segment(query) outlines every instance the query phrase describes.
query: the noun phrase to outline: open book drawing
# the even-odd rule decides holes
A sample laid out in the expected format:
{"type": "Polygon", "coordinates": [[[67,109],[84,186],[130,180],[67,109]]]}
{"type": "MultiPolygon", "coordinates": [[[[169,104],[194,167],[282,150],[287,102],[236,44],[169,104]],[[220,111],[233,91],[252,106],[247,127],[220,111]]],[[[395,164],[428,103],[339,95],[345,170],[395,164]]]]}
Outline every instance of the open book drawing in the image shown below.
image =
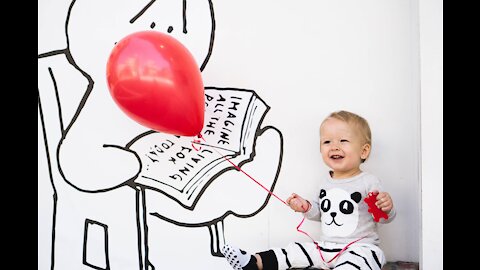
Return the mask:
{"type": "Polygon", "coordinates": [[[142,169],[135,183],[160,192],[181,204],[184,208],[193,209],[204,191],[215,178],[227,169],[235,168],[228,160],[238,166],[251,160],[257,131],[264,117],[270,108],[263,100],[258,97],[254,91],[242,89],[206,87],[205,92],[205,115],[204,126],[201,132],[202,138],[178,136],[164,133],[152,132],[140,138],[131,145],[131,149],[137,152],[142,162],[142,169]]]}

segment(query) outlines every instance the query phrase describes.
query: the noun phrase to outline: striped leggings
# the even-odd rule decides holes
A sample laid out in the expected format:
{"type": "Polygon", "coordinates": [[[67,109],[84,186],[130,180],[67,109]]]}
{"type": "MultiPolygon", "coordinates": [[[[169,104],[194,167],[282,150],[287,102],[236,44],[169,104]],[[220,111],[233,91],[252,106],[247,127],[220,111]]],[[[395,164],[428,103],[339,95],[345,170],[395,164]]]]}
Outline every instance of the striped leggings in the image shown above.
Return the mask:
{"type": "Polygon", "coordinates": [[[357,269],[380,270],[386,262],[383,251],[376,245],[364,243],[354,243],[332,260],[345,246],[345,244],[339,244],[328,242],[318,242],[321,252],[318,251],[317,247],[313,242],[305,243],[296,243],[291,243],[285,248],[273,248],[269,250],[257,253],[261,256],[264,270],[284,270],[294,268],[304,268],[313,267],[323,269],[334,269],[338,270],[357,269]]]}

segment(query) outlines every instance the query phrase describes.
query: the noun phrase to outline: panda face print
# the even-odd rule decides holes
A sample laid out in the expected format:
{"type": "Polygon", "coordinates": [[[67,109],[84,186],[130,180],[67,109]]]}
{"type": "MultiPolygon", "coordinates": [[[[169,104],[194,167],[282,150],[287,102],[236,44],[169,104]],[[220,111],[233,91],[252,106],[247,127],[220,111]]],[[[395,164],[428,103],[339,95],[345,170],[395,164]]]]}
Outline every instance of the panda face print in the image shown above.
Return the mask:
{"type": "Polygon", "coordinates": [[[320,191],[319,200],[322,213],[321,217],[322,229],[325,235],[342,237],[347,236],[354,232],[357,226],[359,218],[358,208],[358,204],[361,200],[361,194],[357,192],[350,193],[342,189],[334,188],[327,191],[323,189],[320,191]]]}

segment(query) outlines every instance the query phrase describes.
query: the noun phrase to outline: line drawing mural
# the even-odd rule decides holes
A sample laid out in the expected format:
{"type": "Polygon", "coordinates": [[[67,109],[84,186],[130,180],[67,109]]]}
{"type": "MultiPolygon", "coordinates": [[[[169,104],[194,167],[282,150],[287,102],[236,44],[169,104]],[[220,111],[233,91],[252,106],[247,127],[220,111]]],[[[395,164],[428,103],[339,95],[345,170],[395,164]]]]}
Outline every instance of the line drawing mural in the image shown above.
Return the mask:
{"type": "Polygon", "coordinates": [[[105,76],[105,66],[110,52],[117,41],[132,32],[151,29],[171,34],[192,52],[202,72],[213,55],[216,25],[213,1],[209,0],[195,1],[180,0],[160,1],[116,1],[72,0],[65,18],[65,35],[67,47],[40,53],[38,57],[39,66],[38,107],[43,139],[48,165],[49,182],[39,180],[39,185],[49,185],[52,193],[51,269],[162,269],[154,264],[149,252],[150,247],[163,239],[150,239],[148,232],[152,220],[164,222],[187,228],[206,228],[210,237],[209,249],[213,258],[223,256],[219,250],[229,233],[224,219],[229,216],[240,218],[252,218],[266,207],[271,197],[267,191],[252,193],[252,189],[258,189],[252,181],[240,173],[227,159],[239,166],[251,165],[249,172],[267,188],[273,192],[280,172],[283,153],[283,135],[275,126],[261,126],[270,106],[254,90],[231,87],[205,86],[205,125],[201,133],[205,140],[193,143],[191,138],[156,132],[139,125],[123,114],[110,97],[105,76]]]}

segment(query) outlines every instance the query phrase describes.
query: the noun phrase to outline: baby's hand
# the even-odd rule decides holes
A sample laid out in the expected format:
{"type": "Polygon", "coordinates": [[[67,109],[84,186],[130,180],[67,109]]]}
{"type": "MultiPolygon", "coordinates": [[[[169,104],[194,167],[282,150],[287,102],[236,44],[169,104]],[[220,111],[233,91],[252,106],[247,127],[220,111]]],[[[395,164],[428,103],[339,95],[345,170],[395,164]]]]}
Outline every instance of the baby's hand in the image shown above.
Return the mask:
{"type": "Polygon", "coordinates": [[[294,193],[292,193],[292,195],[287,198],[286,202],[289,207],[296,212],[300,212],[304,213],[308,211],[309,210],[311,206],[309,202],[298,195],[294,193]]]}
{"type": "Polygon", "coordinates": [[[376,204],[376,206],[384,212],[388,214],[391,210],[393,207],[393,202],[389,193],[385,192],[380,192],[376,191],[378,192],[376,204]]]}

